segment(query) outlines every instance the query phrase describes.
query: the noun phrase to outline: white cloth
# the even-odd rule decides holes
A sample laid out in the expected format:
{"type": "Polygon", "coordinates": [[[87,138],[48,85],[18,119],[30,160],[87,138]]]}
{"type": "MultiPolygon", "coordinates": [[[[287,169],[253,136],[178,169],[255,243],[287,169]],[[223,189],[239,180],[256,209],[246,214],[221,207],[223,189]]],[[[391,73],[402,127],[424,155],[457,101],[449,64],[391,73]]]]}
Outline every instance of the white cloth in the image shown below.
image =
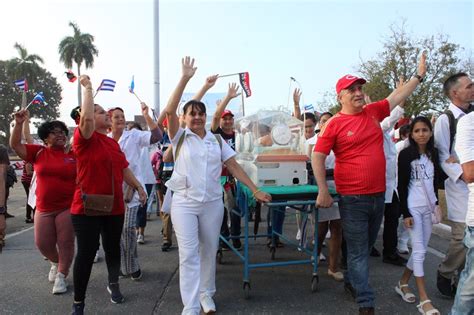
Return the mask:
{"type": "Polygon", "coordinates": [[[140,167],[141,171],[140,172],[142,176],[143,182],[143,184],[155,184],[156,180],[151,163],[149,146],[142,148],[140,155],[140,167]]]}
{"type": "Polygon", "coordinates": [[[428,244],[431,234],[432,229],[431,208],[429,207],[416,207],[408,209],[413,218],[414,223],[412,227],[408,229],[412,242],[412,252],[407,263],[407,267],[412,270],[415,277],[424,277],[424,269],[423,264],[424,262],[428,244]]]}
{"type": "Polygon", "coordinates": [[[403,140],[401,140],[395,144],[396,151],[397,155],[397,162],[398,160],[398,154],[404,149],[409,146],[409,139],[407,138],[403,140]]]}
{"type": "MultiPolygon", "coordinates": [[[[469,190],[466,183],[460,178],[462,171],[461,165],[458,163],[446,163],[446,160],[452,155],[456,158],[458,157],[456,152],[455,145],[457,136],[455,137],[451,155],[449,152],[450,137],[449,118],[443,114],[437,120],[434,129],[434,134],[435,146],[438,148],[441,167],[449,177],[445,182],[445,189],[448,212],[448,219],[457,222],[464,223],[465,221],[468,203],[469,190]]],[[[450,103],[449,108],[453,113],[455,120],[466,114],[456,106],[450,103]]]]}
{"type": "Polygon", "coordinates": [[[184,305],[183,314],[187,312],[195,312],[199,314],[200,307],[199,294],[205,294],[212,297],[216,290],[215,282],[216,264],[216,255],[218,247],[218,238],[224,214],[223,210],[224,206],[221,198],[212,201],[204,202],[191,201],[187,198],[179,194],[174,194],[172,203],[171,218],[178,244],[180,265],[179,263],[179,278],[181,298],[184,305]]]}
{"type": "Polygon", "coordinates": [[[184,131],[185,137],[179,152],[178,158],[175,162],[173,174],[171,178],[165,185],[176,194],[201,202],[207,202],[222,198],[222,188],[220,184],[220,178],[222,170],[222,163],[235,156],[236,153],[230,147],[226,141],[222,141],[222,150],[215,135],[206,130],[206,134],[203,139],[187,128],[185,129],[180,128],[175,136],[171,141],[174,155],[176,155],[176,150],[179,139],[184,131]]]}
{"type": "Polygon", "coordinates": [[[434,170],[434,166],[430,159],[423,153],[420,158],[411,162],[411,172],[409,185],[407,202],[408,208],[421,207],[430,207],[436,203],[437,199],[433,189],[434,170]]]}
{"type": "MultiPolygon", "coordinates": [[[[141,165],[140,158],[141,153],[143,148],[146,148],[150,145],[151,133],[150,131],[141,131],[137,129],[130,130],[124,130],[123,133],[118,141],[118,143],[127,160],[129,163],[129,168],[146,191],[140,165],[141,165]]],[[[137,193],[135,193],[131,201],[127,204],[129,208],[130,207],[135,207],[140,205],[139,199],[137,193]]],[[[112,133],[109,133],[108,136],[113,137],[112,133]]]]}
{"type": "MultiPolygon", "coordinates": [[[[457,153],[461,164],[469,162],[474,161],[474,112],[472,112],[460,119],[457,126],[457,133],[456,140],[455,149],[457,153]]],[[[474,183],[470,183],[466,186],[468,186],[469,192],[468,203],[468,207],[466,217],[466,222],[467,226],[474,227],[474,183]]]]}
{"type": "Polygon", "coordinates": [[[393,133],[393,129],[398,120],[402,117],[404,113],[404,109],[397,105],[391,112],[389,116],[384,119],[381,123],[381,127],[383,132],[383,138],[384,136],[383,144],[384,152],[386,160],[386,184],[385,199],[385,203],[392,203],[393,197],[394,192],[398,194],[396,189],[397,187],[397,153],[396,149],[395,144],[392,139],[393,133]]]}

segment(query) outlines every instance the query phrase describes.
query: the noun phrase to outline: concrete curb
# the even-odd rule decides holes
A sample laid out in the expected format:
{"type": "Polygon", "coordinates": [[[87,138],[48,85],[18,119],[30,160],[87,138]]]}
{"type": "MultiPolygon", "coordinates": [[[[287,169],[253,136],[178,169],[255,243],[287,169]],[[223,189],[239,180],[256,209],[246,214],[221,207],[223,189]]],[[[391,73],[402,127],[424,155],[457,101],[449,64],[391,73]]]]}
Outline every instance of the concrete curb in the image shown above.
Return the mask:
{"type": "Polygon", "coordinates": [[[433,225],[432,232],[433,233],[445,239],[450,239],[451,237],[451,228],[449,225],[442,223],[437,224],[433,225]]]}

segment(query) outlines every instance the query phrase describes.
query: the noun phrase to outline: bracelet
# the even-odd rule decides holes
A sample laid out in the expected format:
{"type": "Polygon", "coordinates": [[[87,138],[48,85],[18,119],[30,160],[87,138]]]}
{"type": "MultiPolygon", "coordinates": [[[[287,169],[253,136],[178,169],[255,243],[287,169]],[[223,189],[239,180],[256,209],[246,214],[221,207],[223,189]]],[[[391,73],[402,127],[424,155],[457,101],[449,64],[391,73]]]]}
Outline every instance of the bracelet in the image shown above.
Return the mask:
{"type": "Polygon", "coordinates": [[[261,191],[260,189],[257,189],[255,192],[254,191],[252,196],[255,197],[255,194],[261,191]]]}

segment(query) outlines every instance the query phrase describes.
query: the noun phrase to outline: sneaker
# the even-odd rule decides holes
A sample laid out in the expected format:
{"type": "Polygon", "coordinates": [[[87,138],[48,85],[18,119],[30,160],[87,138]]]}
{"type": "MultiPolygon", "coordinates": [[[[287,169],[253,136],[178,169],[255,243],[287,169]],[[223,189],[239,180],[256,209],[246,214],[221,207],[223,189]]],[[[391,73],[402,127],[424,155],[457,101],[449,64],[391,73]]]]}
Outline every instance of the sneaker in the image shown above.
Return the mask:
{"type": "Polygon", "coordinates": [[[31,218],[27,218],[25,219],[25,223],[31,224],[29,223],[34,223],[34,220],[31,218]]]}
{"type": "Polygon", "coordinates": [[[321,252],[319,257],[319,261],[325,261],[323,262],[327,261],[327,259],[323,253],[321,252]]]}
{"type": "Polygon", "coordinates": [[[52,291],[53,294],[59,294],[67,292],[67,285],[64,274],[58,272],[55,279],[54,284],[52,291]]]}
{"type": "Polygon", "coordinates": [[[139,234],[137,238],[137,243],[141,244],[145,244],[144,237],[144,235],[140,234],[139,234]]]}
{"type": "Polygon", "coordinates": [[[233,239],[232,242],[234,248],[239,251],[240,250],[242,249],[242,244],[240,240],[241,239],[233,239]]]}
{"type": "Polygon", "coordinates": [[[216,308],[215,304],[213,300],[209,295],[205,294],[201,294],[200,297],[200,303],[204,312],[205,313],[216,312],[216,308]]]}
{"type": "Polygon", "coordinates": [[[397,249],[398,253],[404,255],[409,254],[409,249],[407,245],[402,245],[398,244],[397,249]]]}
{"type": "Polygon", "coordinates": [[[135,281],[137,281],[141,279],[142,277],[142,273],[140,268],[139,270],[136,270],[138,271],[132,273],[131,275],[131,279],[135,281]]]}
{"type": "Polygon", "coordinates": [[[454,297],[456,293],[456,289],[455,288],[452,284],[452,280],[444,277],[444,275],[443,277],[439,271],[437,273],[437,287],[439,291],[442,295],[446,297],[452,298],[454,297]]]}
{"type": "Polygon", "coordinates": [[[349,283],[345,283],[344,286],[344,290],[351,295],[352,299],[354,299],[355,300],[357,295],[356,292],[355,288],[349,283]]]}
{"type": "Polygon", "coordinates": [[[299,240],[297,241],[301,240],[301,231],[299,228],[296,235],[296,240],[299,240]]]}
{"type": "Polygon", "coordinates": [[[370,254],[371,257],[380,257],[381,255],[379,251],[374,247],[372,247],[370,254]]]}
{"type": "Polygon", "coordinates": [[[78,303],[74,302],[72,308],[72,315],[82,315],[84,314],[84,310],[85,304],[84,302],[80,302],[78,303]]]}
{"type": "Polygon", "coordinates": [[[171,246],[171,243],[165,243],[161,246],[161,250],[164,252],[168,252],[171,248],[172,244],[171,246]]]}
{"type": "Polygon", "coordinates": [[[407,259],[406,259],[402,257],[397,254],[391,254],[393,255],[388,255],[383,257],[383,262],[386,263],[398,266],[405,266],[406,262],[407,264],[407,259]]]}
{"type": "Polygon", "coordinates": [[[48,277],[49,282],[53,283],[55,282],[58,271],[58,264],[56,263],[51,263],[51,267],[49,272],[48,277]]]}
{"type": "Polygon", "coordinates": [[[123,302],[124,300],[124,298],[120,291],[119,284],[117,283],[111,283],[107,286],[107,290],[111,296],[111,302],[115,304],[118,304],[123,302]]]}
{"type": "Polygon", "coordinates": [[[97,251],[93,261],[93,263],[97,263],[98,262],[100,258],[99,253],[99,251],[97,251]]]}

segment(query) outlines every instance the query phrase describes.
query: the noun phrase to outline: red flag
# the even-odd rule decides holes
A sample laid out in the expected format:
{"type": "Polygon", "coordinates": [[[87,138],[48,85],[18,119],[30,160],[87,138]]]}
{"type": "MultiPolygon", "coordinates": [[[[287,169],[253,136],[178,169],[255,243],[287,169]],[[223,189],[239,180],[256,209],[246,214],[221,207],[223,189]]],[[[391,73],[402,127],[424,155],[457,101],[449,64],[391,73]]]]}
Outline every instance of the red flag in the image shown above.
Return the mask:
{"type": "Polygon", "coordinates": [[[239,75],[240,83],[247,97],[251,96],[252,93],[251,92],[249,78],[249,73],[247,72],[243,72],[245,73],[239,73],[239,75]]]}
{"type": "Polygon", "coordinates": [[[69,81],[70,83],[71,81],[71,83],[76,81],[77,79],[77,78],[74,73],[70,70],[66,71],[65,73],[69,81]]]}

